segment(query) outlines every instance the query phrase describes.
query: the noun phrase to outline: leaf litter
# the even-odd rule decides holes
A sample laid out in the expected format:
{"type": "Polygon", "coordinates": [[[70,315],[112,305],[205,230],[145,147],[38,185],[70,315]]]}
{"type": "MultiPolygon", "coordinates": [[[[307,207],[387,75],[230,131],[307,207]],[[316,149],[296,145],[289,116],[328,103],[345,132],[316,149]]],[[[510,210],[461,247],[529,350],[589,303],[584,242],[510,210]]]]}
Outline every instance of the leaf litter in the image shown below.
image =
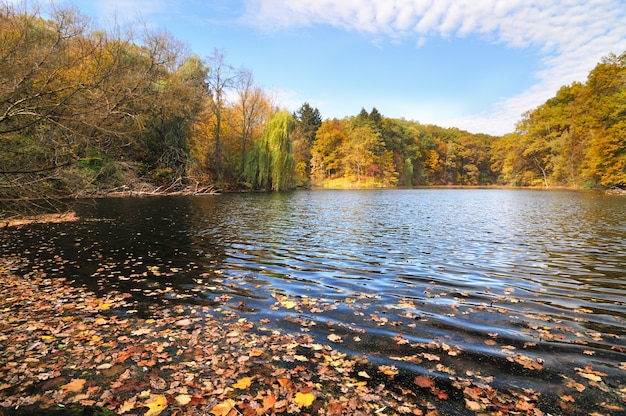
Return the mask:
{"type": "MultiPolygon", "coordinates": [[[[370,319],[378,328],[401,328],[423,321],[408,298],[386,308],[401,312],[392,321],[384,309],[367,316],[359,305],[373,296],[348,297],[339,302],[321,298],[298,298],[275,292],[273,309],[284,309],[296,314],[284,318],[285,325],[272,325],[267,317],[255,322],[239,312],[244,307],[229,295],[221,295],[216,306],[184,304],[154,306],[149,317],[136,315],[137,305],[131,295],[113,290],[100,295],[60,277],[51,277],[36,267],[22,277],[14,273],[24,260],[4,257],[0,263],[0,277],[4,289],[0,298],[0,412],[66,406],[97,406],[125,415],[272,415],[289,414],[344,415],[401,414],[423,415],[464,414],[540,415],[547,414],[613,414],[626,410],[626,385],[623,378],[614,378],[594,367],[589,345],[608,334],[573,334],[585,349],[580,353],[590,357],[588,365],[561,372],[547,368],[537,344],[509,345],[497,333],[478,342],[493,353],[490,361],[443,340],[418,341],[394,329],[395,337],[382,337],[354,325],[310,319],[312,315],[335,310],[340,302],[361,319],[370,319]],[[556,388],[554,392],[539,391],[530,385],[510,385],[489,374],[490,367],[507,366],[514,372],[548,378],[556,388]],[[309,333],[316,325],[327,325],[330,334],[320,339],[309,333]],[[359,343],[364,354],[352,354],[342,345],[359,343]]],[[[542,316],[526,316],[525,329],[542,341],[562,337],[573,331],[542,316]]],[[[484,313],[484,306],[473,306],[464,312],[484,313]]],[[[169,272],[151,267],[154,276],[169,272]]],[[[155,289],[153,296],[163,296],[166,292],[155,289]]],[[[619,368],[626,368],[625,358],[619,368]]]]}

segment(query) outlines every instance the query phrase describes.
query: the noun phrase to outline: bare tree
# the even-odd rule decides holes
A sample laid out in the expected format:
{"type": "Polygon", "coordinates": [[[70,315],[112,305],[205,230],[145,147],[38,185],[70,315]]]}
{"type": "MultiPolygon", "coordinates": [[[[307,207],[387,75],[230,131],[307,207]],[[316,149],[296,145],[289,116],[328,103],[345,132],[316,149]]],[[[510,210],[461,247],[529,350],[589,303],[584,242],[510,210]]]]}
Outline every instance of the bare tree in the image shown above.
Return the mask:
{"type": "Polygon", "coordinates": [[[211,106],[215,117],[214,136],[215,145],[214,152],[214,169],[216,180],[220,182],[222,177],[221,166],[221,141],[222,113],[226,104],[227,92],[233,87],[238,75],[232,66],[225,62],[223,53],[216,49],[208,60],[210,68],[207,81],[211,98],[211,106]]]}

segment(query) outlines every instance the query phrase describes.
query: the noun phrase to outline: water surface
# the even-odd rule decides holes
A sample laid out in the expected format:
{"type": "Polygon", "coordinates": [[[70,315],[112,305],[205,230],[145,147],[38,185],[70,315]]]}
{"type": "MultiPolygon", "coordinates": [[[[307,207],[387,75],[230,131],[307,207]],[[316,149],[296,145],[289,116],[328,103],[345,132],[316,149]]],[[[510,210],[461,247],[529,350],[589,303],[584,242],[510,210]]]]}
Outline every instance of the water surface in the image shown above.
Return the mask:
{"type": "MultiPolygon", "coordinates": [[[[77,210],[82,219],[78,223],[35,225],[14,230],[2,242],[2,251],[24,255],[52,276],[67,276],[95,291],[117,290],[130,293],[136,301],[133,310],[119,312],[148,315],[156,306],[181,302],[236,309],[253,320],[269,318],[268,326],[290,331],[307,331],[325,344],[330,333],[340,336],[343,342],[334,346],[349,354],[364,355],[380,365],[394,365],[409,374],[427,374],[451,379],[468,372],[489,378],[496,387],[528,388],[558,396],[566,393],[566,380],[581,382],[589,371],[601,373],[604,382],[614,390],[626,387],[626,198],[595,192],[496,190],[399,190],[331,191],[321,190],[274,194],[231,194],[191,197],[118,198],[82,202],[77,210]],[[413,352],[419,360],[405,360],[413,352]]],[[[583,394],[595,395],[592,385],[583,394]]]]}

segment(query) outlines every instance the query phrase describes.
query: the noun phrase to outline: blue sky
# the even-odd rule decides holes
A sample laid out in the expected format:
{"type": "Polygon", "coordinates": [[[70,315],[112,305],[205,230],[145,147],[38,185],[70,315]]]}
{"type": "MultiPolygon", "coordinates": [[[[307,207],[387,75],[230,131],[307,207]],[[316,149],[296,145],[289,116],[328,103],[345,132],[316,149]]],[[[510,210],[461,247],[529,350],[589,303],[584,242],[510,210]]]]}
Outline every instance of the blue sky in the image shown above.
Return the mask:
{"type": "Polygon", "coordinates": [[[108,28],[114,20],[125,25],[142,23],[152,28],[167,30],[177,39],[186,43],[192,53],[208,58],[217,47],[232,66],[250,68],[257,84],[273,94],[277,105],[293,111],[306,101],[320,110],[323,118],[342,118],[375,107],[385,116],[498,135],[513,131],[525,111],[533,109],[555,94],[560,86],[585,79],[589,71],[607,54],[626,52],[626,0],[204,0],[75,0],[70,3],[92,18],[95,26],[108,28]]]}

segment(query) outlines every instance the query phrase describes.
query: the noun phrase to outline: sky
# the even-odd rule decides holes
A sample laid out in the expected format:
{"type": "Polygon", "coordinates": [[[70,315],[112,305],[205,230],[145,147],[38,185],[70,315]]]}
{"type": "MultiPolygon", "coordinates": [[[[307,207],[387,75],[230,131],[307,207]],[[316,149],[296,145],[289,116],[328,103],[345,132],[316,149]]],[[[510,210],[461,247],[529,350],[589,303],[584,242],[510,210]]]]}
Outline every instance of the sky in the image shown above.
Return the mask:
{"type": "Polygon", "coordinates": [[[375,107],[386,117],[399,118],[481,133],[500,135],[513,131],[524,112],[534,109],[556,93],[561,86],[585,81],[588,74],[602,58],[610,53],[620,54],[626,51],[626,0],[74,0],[60,4],[73,5],[92,18],[95,27],[108,28],[115,22],[125,25],[144,25],[157,30],[165,30],[188,46],[190,52],[206,59],[218,49],[230,65],[250,69],[257,84],[270,93],[280,107],[295,111],[305,102],[319,109],[323,118],[344,118],[375,107]]]}

